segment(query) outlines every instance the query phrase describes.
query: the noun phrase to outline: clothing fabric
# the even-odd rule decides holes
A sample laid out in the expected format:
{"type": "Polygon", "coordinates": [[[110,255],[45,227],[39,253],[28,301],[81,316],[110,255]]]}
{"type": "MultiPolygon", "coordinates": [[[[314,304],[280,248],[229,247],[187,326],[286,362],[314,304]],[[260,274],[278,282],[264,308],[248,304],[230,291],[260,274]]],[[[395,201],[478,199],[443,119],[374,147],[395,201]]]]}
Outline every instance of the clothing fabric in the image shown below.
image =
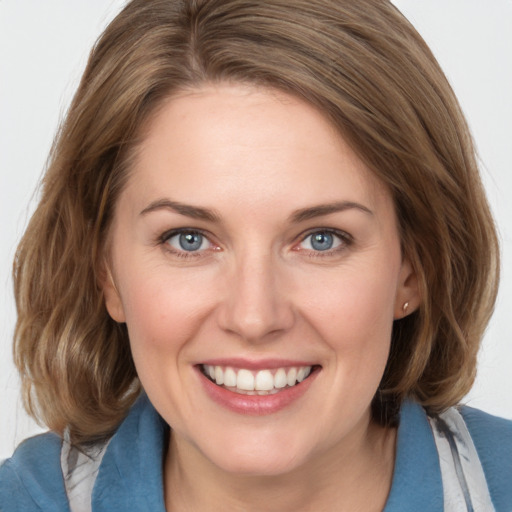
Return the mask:
{"type": "MultiPolygon", "coordinates": [[[[146,397],[142,395],[109,443],[88,447],[82,452],[71,449],[70,445],[51,432],[37,436],[22,443],[11,458],[4,462],[0,468],[0,512],[82,512],[76,508],[70,509],[68,495],[74,496],[73,503],[82,502],[85,508],[94,512],[165,512],[163,492],[163,463],[168,428],[146,397]]],[[[492,504],[496,512],[512,512],[512,421],[501,419],[468,407],[450,411],[440,418],[429,418],[421,406],[413,402],[405,402],[402,407],[397,438],[397,451],[392,486],[384,512],[455,512],[449,501],[446,507],[446,459],[457,453],[460,465],[454,464],[454,479],[461,482],[457,474],[457,467],[463,470],[472,449],[478,454],[492,504]],[[447,444],[449,451],[438,445],[447,444]],[[466,431],[471,440],[464,438],[466,431]]],[[[472,476],[465,476],[463,482],[472,487],[472,476]]],[[[463,487],[457,503],[465,503],[463,487]]]]}
{"type": "Polygon", "coordinates": [[[466,424],[460,412],[453,407],[441,414],[428,418],[432,428],[439,458],[443,485],[444,503],[444,509],[455,512],[495,512],[490,495],[484,472],[477,452],[466,424]]]}

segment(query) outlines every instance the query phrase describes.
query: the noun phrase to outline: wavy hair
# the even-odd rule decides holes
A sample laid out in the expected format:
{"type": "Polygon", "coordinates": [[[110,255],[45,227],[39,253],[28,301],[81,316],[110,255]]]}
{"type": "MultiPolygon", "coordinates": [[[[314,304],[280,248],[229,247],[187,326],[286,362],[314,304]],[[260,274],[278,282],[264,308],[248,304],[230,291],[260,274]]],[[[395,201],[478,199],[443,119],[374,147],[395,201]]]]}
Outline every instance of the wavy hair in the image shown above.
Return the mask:
{"type": "Polygon", "coordinates": [[[418,310],[394,324],[389,360],[374,405],[374,417],[386,425],[403,398],[411,395],[433,413],[460,402],[474,381],[478,347],[495,302],[499,269],[497,237],[479,175],[471,136],[457,101],[441,69],[422,38],[388,0],[146,0],[132,0],[110,24],[92,49],[84,75],[54,142],[43,181],[41,200],[18,247],[14,265],[14,283],[18,316],[13,353],[22,379],[26,409],[58,433],[68,428],[73,441],[80,443],[108,436],[124,417],[140,390],[125,325],[115,323],[107,313],[98,277],[116,201],[129,175],[132,159],[144,137],[144,128],[163,101],[175,92],[217,82],[249,83],[284,91],[308,102],[324,114],[376,176],[390,189],[395,205],[404,253],[417,271],[422,301],[418,310]]]}

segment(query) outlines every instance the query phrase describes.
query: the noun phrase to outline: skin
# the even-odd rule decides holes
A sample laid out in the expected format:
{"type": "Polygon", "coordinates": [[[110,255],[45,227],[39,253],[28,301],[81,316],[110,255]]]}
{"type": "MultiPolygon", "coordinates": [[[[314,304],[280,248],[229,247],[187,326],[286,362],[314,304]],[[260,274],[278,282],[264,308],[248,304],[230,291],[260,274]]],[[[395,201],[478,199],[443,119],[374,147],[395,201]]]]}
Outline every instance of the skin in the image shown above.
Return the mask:
{"type": "Polygon", "coordinates": [[[393,320],[403,316],[402,304],[409,302],[408,314],[418,306],[417,280],[409,263],[402,258],[394,208],[389,192],[370,172],[319,111],[291,96],[268,89],[224,84],[181,93],[167,100],[152,119],[126,186],[117,203],[110,237],[108,270],[104,285],[107,309],[114,320],[127,323],[134,361],[141,381],[152,403],[172,428],[165,468],[166,510],[366,510],[382,510],[390,488],[394,461],[395,432],[372,423],[369,407],[383,373],[388,356],[393,320]],[[238,414],[214,402],[204,391],[196,365],[208,359],[235,357],[254,359],[272,358],[309,361],[321,367],[305,394],[277,413],[257,416],[238,414]],[[184,252],[177,236],[163,236],[173,229],[199,230],[205,234],[200,251],[184,252]],[[334,250],[316,251],[311,244],[310,232],[334,231],[334,250]],[[167,200],[210,210],[215,218],[196,218],[188,211],[162,206],[167,200]],[[301,217],[296,213],[312,207],[344,203],[344,208],[329,212],[316,209],[301,217]]]}

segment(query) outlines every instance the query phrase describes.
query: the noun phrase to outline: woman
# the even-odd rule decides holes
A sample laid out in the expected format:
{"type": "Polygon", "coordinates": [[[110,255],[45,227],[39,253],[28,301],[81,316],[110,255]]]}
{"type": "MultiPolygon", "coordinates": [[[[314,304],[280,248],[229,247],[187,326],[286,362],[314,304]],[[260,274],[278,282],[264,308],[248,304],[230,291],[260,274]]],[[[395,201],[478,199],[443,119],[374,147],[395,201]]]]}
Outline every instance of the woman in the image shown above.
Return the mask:
{"type": "Polygon", "coordinates": [[[466,510],[505,511],[511,509],[512,423],[466,408],[454,409],[473,383],[478,345],[495,300],[498,266],[497,241],[465,122],[451,90],[425,43],[390,3],[379,1],[204,1],[134,0],[111,23],[92,52],[87,69],[52,152],[41,200],[17,252],[15,275],[18,321],[14,347],[28,408],[55,432],[25,442],[0,469],[1,510],[328,510],[337,511],[466,510]]]}

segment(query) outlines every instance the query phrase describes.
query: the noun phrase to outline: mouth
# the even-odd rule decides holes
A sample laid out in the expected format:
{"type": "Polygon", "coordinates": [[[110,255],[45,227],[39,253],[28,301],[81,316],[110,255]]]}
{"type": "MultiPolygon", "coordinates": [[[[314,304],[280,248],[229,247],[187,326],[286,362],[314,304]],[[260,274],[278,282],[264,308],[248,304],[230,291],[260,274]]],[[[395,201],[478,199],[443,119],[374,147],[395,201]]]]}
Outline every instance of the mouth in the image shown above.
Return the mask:
{"type": "Polygon", "coordinates": [[[275,395],[282,392],[296,387],[311,376],[320,367],[316,365],[292,366],[254,370],[229,366],[205,364],[201,364],[199,367],[203,375],[211,382],[219,387],[240,395],[259,396],[275,395]]]}

